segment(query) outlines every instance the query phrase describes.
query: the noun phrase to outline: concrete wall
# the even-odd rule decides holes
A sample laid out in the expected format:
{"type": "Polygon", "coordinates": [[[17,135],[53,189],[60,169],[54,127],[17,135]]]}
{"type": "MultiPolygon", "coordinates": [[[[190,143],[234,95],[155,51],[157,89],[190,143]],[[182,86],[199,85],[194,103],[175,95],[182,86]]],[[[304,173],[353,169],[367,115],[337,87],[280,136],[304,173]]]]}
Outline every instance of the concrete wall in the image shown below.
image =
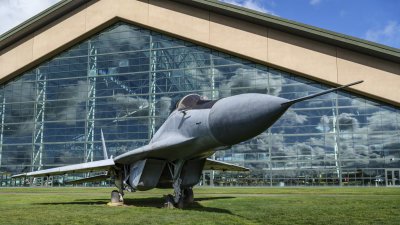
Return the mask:
{"type": "Polygon", "coordinates": [[[392,62],[304,38],[265,27],[253,24],[173,2],[162,0],[99,0],[88,4],[72,13],[65,16],[21,41],[0,52],[0,82],[3,82],[23,72],[110,25],[120,20],[169,34],[176,37],[252,60],[256,62],[272,66],[310,78],[330,84],[343,84],[361,80],[366,81],[359,85],[354,86],[351,90],[379,100],[400,106],[400,65],[392,62]]]}

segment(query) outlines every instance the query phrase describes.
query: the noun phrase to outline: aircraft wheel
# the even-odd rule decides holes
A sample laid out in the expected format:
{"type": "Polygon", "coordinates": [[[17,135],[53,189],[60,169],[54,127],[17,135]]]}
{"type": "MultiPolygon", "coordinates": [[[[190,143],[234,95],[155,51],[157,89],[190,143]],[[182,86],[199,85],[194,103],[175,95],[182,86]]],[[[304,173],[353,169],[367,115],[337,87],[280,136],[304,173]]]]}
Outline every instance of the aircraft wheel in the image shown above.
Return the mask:
{"type": "Polygon", "coordinates": [[[119,191],[117,190],[113,190],[111,193],[111,203],[118,203],[120,202],[120,198],[119,191]]]}
{"type": "Polygon", "coordinates": [[[174,197],[170,194],[168,194],[166,198],[166,200],[165,207],[171,209],[175,208],[174,207],[174,197]]]}
{"type": "Polygon", "coordinates": [[[184,208],[184,202],[183,198],[180,198],[177,204],[177,208],[182,209],[184,208]]]}
{"type": "Polygon", "coordinates": [[[192,188],[188,188],[184,189],[184,199],[186,203],[193,203],[194,201],[194,194],[192,188]]]}

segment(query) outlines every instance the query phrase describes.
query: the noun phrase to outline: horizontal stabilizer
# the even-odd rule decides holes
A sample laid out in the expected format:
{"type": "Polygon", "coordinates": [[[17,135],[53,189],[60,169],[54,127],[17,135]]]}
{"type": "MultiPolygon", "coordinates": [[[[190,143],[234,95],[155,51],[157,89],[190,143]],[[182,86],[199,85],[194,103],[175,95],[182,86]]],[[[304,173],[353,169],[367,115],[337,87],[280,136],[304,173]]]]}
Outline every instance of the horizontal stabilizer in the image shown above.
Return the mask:
{"type": "Polygon", "coordinates": [[[109,178],[110,176],[106,174],[101,174],[103,175],[99,175],[86,178],[78,179],[79,180],[68,181],[67,184],[76,184],[87,183],[92,182],[103,181],[109,178]]]}
{"type": "Polygon", "coordinates": [[[70,173],[94,172],[101,171],[108,171],[110,168],[115,166],[114,160],[112,159],[108,159],[106,160],[94,161],[92,162],[77,164],[67,166],[59,167],[43,170],[25,173],[20,174],[12,176],[12,178],[29,177],[40,177],[45,176],[62,175],[70,173]]]}
{"type": "Polygon", "coordinates": [[[249,169],[241,166],[239,166],[232,164],[215,160],[209,159],[207,159],[204,166],[203,170],[213,170],[232,171],[249,171],[249,169]]]}
{"type": "Polygon", "coordinates": [[[310,99],[316,97],[326,94],[330,93],[331,92],[339,90],[350,86],[358,84],[363,82],[362,80],[360,81],[355,82],[345,85],[335,88],[330,89],[322,92],[311,95],[296,99],[288,101],[289,102],[282,103],[283,106],[289,106],[295,103],[310,99]]]}

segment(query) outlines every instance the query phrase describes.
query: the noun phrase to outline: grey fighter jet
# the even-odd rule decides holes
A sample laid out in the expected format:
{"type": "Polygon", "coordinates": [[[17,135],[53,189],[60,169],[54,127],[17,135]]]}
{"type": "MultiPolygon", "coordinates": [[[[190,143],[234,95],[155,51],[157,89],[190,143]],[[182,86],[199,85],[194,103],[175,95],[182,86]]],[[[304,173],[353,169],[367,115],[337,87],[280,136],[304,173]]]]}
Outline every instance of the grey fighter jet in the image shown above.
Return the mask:
{"type": "Polygon", "coordinates": [[[104,160],[72,165],[15,175],[14,178],[48,176],[82,172],[97,172],[102,171],[106,174],[73,181],[73,183],[82,183],[102,180],[113,177],[118,191],[113,191],[111,201],[123,201],[123,190],[130,191],[142,191],[154,188],[174,188],[174,196],[170,195],[166,198],[169,203],[179,207],[183,207],[183,201],[192,202],[194,198],[192,187],[199,182],[203,170],[228,170],[245,171],[249,169],[243,167],[213,160],[207,158],[219,150],[225,150],[236,144],[240,143],[256,136],[264,131],[280,118],[289,107],[295,103],[335,91],[361,82],[361,81],[353,83],[294,100],[263,94],[250,93],[237,95],[216,100],[208,100],[204,97],[194,94],[187,95],[177,102],[175,108],[147,145],[127,152],[114,158],[108,157],[103,135],[102,136],[104,160]]]}

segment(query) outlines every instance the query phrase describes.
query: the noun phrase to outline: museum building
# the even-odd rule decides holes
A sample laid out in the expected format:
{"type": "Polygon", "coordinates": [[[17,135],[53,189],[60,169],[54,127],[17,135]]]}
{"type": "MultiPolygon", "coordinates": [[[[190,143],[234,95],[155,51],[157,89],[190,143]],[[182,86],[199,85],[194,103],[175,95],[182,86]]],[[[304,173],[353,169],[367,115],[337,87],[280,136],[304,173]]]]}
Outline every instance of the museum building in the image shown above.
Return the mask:
{"type": "Polygon", "coordinates": [[[214,99],[245,93],[261,93],[293,99],[312,94],[347,83],[364,80],[362,84],[295,104],[271,127],[259,136],[211,156],[215,159],[251,168],[249,172],[204,171],[201,185],[234,186],[250,185],[263,186],[300,186],[351,185],[364,186],[399,185],[400,159],[400,50],[214,0],[63,0],[0,36],[0,186],[26,185],[30,182],[10,179],[13,174],[103,159],[101,140],[101,129],[104,133],[109,155],[116,156],[146,144],[168,116],[177,101],[185,95],[195,93],[214,99]]]}

